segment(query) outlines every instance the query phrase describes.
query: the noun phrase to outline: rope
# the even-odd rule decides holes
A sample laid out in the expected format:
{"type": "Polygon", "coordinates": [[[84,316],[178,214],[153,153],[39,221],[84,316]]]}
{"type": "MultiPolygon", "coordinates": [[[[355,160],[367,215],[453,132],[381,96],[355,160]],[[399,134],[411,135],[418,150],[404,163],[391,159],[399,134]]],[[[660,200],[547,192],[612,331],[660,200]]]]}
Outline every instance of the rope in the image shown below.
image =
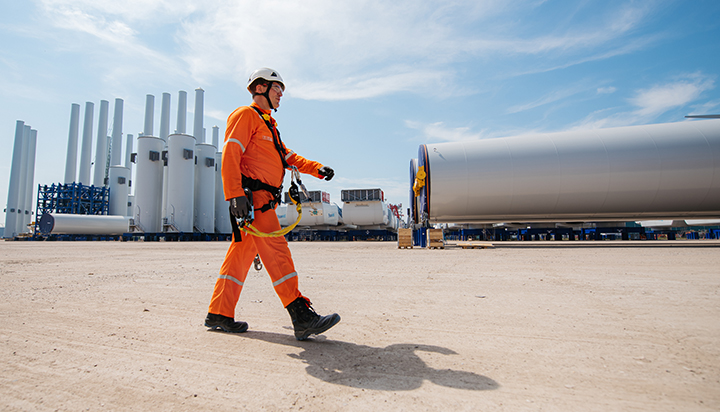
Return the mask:
{"type": "Polygon", "coordinates": [[[291,225],[283,229],[267,233],[262,232],[253,225],[251,223],[247,223],[239,228],[240,230],[250,235],[258,237],[277,237],[284,236],[295,228],[299,222],[302,216],[302,205],[293,199],[292,200],[296,205],[296,209],[298,213],[298,217],[296,221],[291,225]]]}
{"type": "Polygon", "coordinates": [[[301,206],[299,195],[295,181],[297,181],[308,199],[309,199],[309,195],[300,178],[299,172],[295,166],[291,166],[292,176],[291,182],[290,197],[292,201],[296,206],[298,216],[295,222],[291,225],[283,229],[267,233],[261,231],[249,222],[245,221],[240,222],[239,229],[249,235],[260,237],[278,237],[283,236],[292,231],[298,224],[302,216],[302,204],[301,206]]]}

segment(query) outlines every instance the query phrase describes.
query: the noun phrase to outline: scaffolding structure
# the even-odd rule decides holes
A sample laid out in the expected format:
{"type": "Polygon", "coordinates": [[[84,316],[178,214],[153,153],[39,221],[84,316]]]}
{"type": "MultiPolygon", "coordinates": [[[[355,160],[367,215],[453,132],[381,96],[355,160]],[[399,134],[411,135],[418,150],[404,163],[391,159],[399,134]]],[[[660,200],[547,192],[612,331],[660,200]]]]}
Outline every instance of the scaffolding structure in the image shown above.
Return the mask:
{"type": "MultiPolygon", "coordinates": [[[[38,185],[38,191],[36,213],[37,218],[36,222],[39,222],[39,218],[46,213],[93,215],[108,215],[108,205],[109,189],[105,187],[87,186],[76,183],[65,184],[38,185]]],[[[37,232],[37,223],[36,224],[36,234],[37,232]]]]}

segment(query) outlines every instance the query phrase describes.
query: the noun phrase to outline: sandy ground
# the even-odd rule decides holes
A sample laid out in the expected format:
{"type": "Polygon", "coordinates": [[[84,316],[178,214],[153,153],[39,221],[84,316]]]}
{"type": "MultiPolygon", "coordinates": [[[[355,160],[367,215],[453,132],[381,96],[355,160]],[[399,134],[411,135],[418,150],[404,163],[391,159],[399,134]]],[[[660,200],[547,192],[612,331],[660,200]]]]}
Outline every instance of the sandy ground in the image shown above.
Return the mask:
{"type": "Polygon", "coordinates": [[[235,316],[250,323],[250,331],[237,335],[208,331],[203,324],[212,289],[228,243],[104,242],[0,242],[0,411],[161,410],[186,411],[277,410],[336,411],[401,410],[600,411],[720,411],[720,244],[711,242],[585,243],[507,243],[492,249],[399,250],[394,242],[291,242],[302,291],[311,298],[318,313],[338,312],[343,320],[324,335],[302,343],[293,339],[289,316],[272,289],[266,272],[251,270],[235,316]]]}

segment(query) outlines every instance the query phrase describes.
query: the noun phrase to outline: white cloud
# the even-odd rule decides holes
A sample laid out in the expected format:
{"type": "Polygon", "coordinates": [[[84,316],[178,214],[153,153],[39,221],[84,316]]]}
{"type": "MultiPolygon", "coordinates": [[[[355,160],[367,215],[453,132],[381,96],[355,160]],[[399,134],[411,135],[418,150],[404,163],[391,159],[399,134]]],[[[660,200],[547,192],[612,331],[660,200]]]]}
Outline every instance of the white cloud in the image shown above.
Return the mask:
{"type": "Polygon", "coordinates": [[[505,113],[517,113],[535,108],[567,98],[576,94],[584,90],[580,87],[575,87],[566,89],[556,90],[551,92],[541,98],[529,103],[513,106],[507,109],[505,113]]]}
{"type": "Polygon", "coordinates": [[[502,55],[533,56],[543,55],[550,66],[536,65],[540,71],[549,71],[590,60],[612,57],[637,41],[629,40],[609,51],[598,50],[625,36],[643,21],[649,7],[624,7],[609,11],[593,25],[569,25],[559,33],[522,30],[515,22],[498,24],[499,17],[525,15],[544,5],[545,1],[529,0],[506,2],[494,0],[423,1],[400,0],[390,3],[378,0],[358,2],[339,2],[330,0],[242,2],[231,0],[126,0],[38,0],[46,20],[51,26],[92,36],[113,51],[95,51],[98,61],[109,60],[108,65],[114,67],[110,80],[133,77],[140,70],[159,72],[161,76],[189,77],[202,84],[231,79],[242,86],[252,69],[262,66],[278,68],[290,85],[288,94],[299,98],[325,100],[361,99],[404,91],[444,96],[456,77],[456,64],[471,58],[489,58],[502,55]],[[144,39],[163,26],[175,50],[151,46],[144,39]],[[567,62],[566,53],[575,54],[574,61],[567,62]]]}
{"type": "Polygon", "coordinates": [[[446,49],[453,37],[451,26],[435,21],[432,11],[435,2],[420,4],[406,2],[392,3],[373,1],[358,3],[315,0],[301,3],[270,1],[252,4],[226,1],[219,2],[220,6],[198,18],[185,21],[179,37],[185,45],[184,57],[194,76],[199,78],[232,77],[240,84],[254,68],[268,66],[279,70],[291,85],[287,91],[296,97],[332,100],[369,97],[379,94],[411,89],[419,84],[438,85],[446,69],[434,63],[457,51],[446,49]]]}
{"type": "Polygon", "coordinates": [[[601,87],[597,88],[597,94],[610,94],[615,93],[617,89],[614,87],[611,86],[607,87],[601,87]]]}
{"type": "Polygon", "coordinates": [[[628,101],[633,107],[631,110],[615,111],[619,108],[604,109],[591,114],[576,125],[572,129],[591,129],[652,123],[661,115],[671,110],[686,107],[699,107],[709,110],[719,105],[717,101],[691,105],[702,97],[703,92],[714,89],[715,85],[714,76],[710,76],[699,73],[695,73],[681,76],[669,82],[638,90],[628,101]]]}
{"type": "Polygon", "coordinates": [[[130,22],[146,21],[156,25],[168,21],[175,21],[180,17],[186,16],[196,11],[198,7],[208,2],[200,2],[196,0],[125,0],[121,1],[111,0],[39,0],[38,2],[43,10],[51,12],[70,10],[82,11],[95,16],[110,16],[130,22]]]}
{"type": "Polygon", "coordinates": [[[476,140],[486,137],[483,132],[472,132],[470,127],[460,127],[454,128],[448,127],[442,122],[429,123],[429,124],[406,120],[405,123],[408,128],[420,130],[426,141],[433,141],[452,142],[476,140]]]}
{"type": "Polygon", "coordinates": [[[539,69],[546,71],[629,52],[645,45],[646,41],[626,40],[607,49],[607,45],[626,36],[644,20],[650,7],[626,7],[608,12],[596,25],[572,25],[562,33],[528,35],[513,23],[498,25],[494,19],[498,14],[525,14],[544,3],[536,1],[503,2],[490,0],[445,2],[441,1],[414,2],[407,0],[390,3],[370,0],[359,3],[316,0],[299,3],[272,0],[259,3],[249,3],[223,0],[216,2],[212,10],[186,20],[178,37],[185,45],[184,57],[194,77],[199,79],[230,78],[241,84],[251,71],[262,65],[280,70],[290,85],[288,94],[301,98],[329,100],[358,99],[408,90],[439,94],[448,78],[456,78],[455,65],[470,58],[490,58],[503,55],[536,56],[544,54],[554,67],[539,69]],[[566,53],[575,53],[574,60],[568,63],[566,53]]]}
{"type": "MultiPolygon", "coordinates": [[[[604,45],[611,44],[634,29],[643,22],[652,8],[649,4],[635,7],[627,6],[616,9],[612,9],[604,16],[595,16],[590,24],[564,25],[559,25],[557,29],[550,29],[550,34],[530,35],[526,37],[515,35],[512,30],[508,30],[506,36],[488,33],[479,38],[472,38],[467,41],[471,49],[479,52],[486,51],[500,52],[504,54],[522,54],[535,55],[556,52],[566,53],[576,51],[593,50],[604,45]]],[[[626,40],[619,46],[620,50],[628,46],[626,40]]],[[[611,52],[602,52],[600,56],[607,55],[612,56],[616,54],[611,52]]]]}
{"type": "Polygon", "coordinates": [[[708,115],[709,114],[720,114],[720,100],[716,99],[711,101],[691,106],[692,110],[690,114],[708,115]]]}
{"type": "Polygon", "coordinates": [[[714,80],[708,77],[696,73],[671,83],[661,85],[657,85],[645,90],[638,91],[635,96],[628,101],[639,108],[634,112],[640,116],[656,116],[676,107],[681,107],[696,100],[700,96],[703,91],[709,90],[714,88],[714,80]]]}
{"type": "Polygon", "coordinates": [[[54,42],[59,50],[70,50],[89,59],[95,65],[101,68],[105,82],[114,87],[143,76],[151,78],[183,78],[184,73],[177,60],[169,52],[162,52],[148,45],[142,39],[148,27],[193,11],[194,7],[187,1],[170,2],[146,0],[135,0],[119,2],[111,1],[69,0],[41,0],[40,8],[41,31],[54,42]]]}
{"type": "Polygon", "coordinates": [[[416,70],[409,68],[391,68],[384,72],[367,73],[361,76],[325,81],[310,82],[302,83],[294,88],[290,89],[290,94],[295,97],[314,100],[340,100],[369,98],[394,92],[402,91],[427,90],[429,85],[438,86],[444,83],[444,79],[450,76],[448,73],[416,70]]]}

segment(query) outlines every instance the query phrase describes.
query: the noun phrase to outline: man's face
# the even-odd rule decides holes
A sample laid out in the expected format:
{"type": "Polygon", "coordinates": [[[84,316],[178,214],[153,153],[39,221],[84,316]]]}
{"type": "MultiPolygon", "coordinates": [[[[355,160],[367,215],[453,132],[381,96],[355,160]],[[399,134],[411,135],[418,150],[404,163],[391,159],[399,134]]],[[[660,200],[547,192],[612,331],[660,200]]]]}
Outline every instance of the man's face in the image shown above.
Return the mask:
{"type": "Polygon", "coordinates": [[[280,101],[283,94],[283,90],[281,85],[277,83],[273,82],[271,85],[269,93],[270,100],[272,101],[274,107],[278,109],[280,101]]]}

